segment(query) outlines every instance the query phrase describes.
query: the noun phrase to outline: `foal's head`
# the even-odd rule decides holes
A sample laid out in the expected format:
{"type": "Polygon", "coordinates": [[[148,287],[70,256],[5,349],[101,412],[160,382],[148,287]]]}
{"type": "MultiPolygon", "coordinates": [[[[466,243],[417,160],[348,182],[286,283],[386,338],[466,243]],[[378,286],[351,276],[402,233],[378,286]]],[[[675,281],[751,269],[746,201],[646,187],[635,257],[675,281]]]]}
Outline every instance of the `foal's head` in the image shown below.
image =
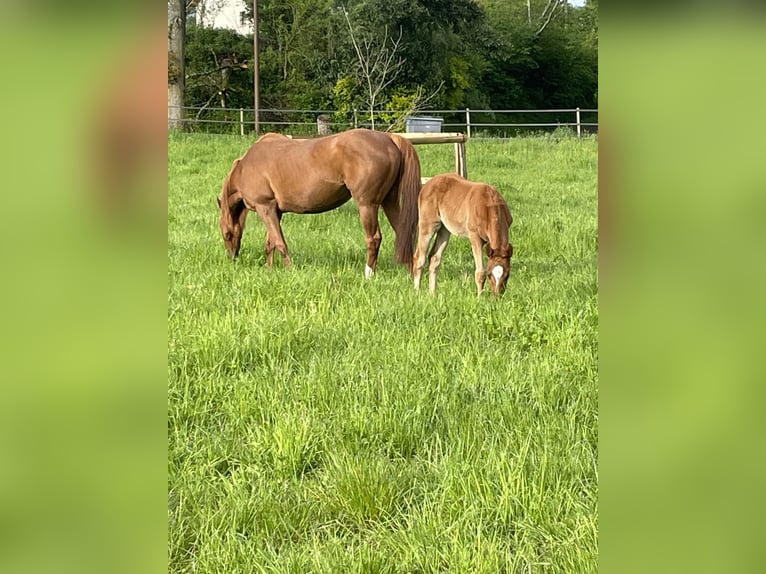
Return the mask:
{"type": "Polygon", "coordinates": [[[226,200],[222,201],[221,198],[216,198],[221,212],[220,221],[220,226],[221,232],[228,255],[234,260],[238,255],[241,247],[241,241],[243,233],[246,213],[246,210],[243,203],[236,204],[233,206],[228,206],[226,200]]]}
{"type": "Polygon", "coordinates": [[[488,256],[488,260],[489,278],[491,291],[495,296],[502,295],[506,288],[510,270],[510,259],[513,253],[513,248],[510,243],[506,246],[495,249],[487,248],[488,256]]]}

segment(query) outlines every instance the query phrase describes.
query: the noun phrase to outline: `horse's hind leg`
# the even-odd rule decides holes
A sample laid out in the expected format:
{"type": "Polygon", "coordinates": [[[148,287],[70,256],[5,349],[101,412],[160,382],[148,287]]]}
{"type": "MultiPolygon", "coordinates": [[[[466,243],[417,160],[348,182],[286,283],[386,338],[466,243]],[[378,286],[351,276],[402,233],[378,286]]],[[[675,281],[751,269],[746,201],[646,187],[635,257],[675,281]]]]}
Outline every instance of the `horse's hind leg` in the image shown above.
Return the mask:
{"type": "Polygon", "coordinates": [[[440,265],[443,253],[447,246],[451,235],[446,226],[442,225],[438,230],[434,243],[429,254],[429,293],[434,294],[436,290],[437,272],[440,265]]]}
{"type": "Polygon", "coordinates": [[[419,224],[417,245],[413,259],[413,278],[415,290],[419,290],[421,281],[422,271],[425,264],[428,246],[435,232],[437,231],[441,224],[438,218],[434,221],[428,221],[422,218],[419,224]]]}
{"type": "Polygon", "coordinates": [[[359,210],[361,222],[366,236],[367,256],[365,271],[365,278],[370,279],[374,273],[377,261],[380,245],[381,245],[382,237],[378,219],[378,205],[359,205],[359,210]]]}

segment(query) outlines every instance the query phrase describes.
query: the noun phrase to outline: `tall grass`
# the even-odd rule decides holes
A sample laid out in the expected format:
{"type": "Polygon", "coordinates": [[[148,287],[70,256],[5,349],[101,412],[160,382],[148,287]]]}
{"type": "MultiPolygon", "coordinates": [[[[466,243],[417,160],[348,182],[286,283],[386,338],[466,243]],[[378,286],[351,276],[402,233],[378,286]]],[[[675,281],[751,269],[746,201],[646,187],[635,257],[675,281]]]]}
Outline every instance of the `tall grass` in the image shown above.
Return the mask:
{"type": "MultiPolygon", "coordinates": [[[[468,177],[498,186],[515,216],[510,236],[515,248],[508,290],[503,298],[476,297],[469,241],[453,237],[444,255],[437,295],[415,294],[408,271],[393,263],[393,233],[381,214],[384,238],[377,273],[371,281],[363,280],[365,242],[354,203],[321,215],[285,215],[283,225],[295,266],[265,269],[264,227],[251,213],[238,262],[227,260],[217,225],[216,195],[233,159],[251,143],[239,137],[186,135],[169,138],[169,430],[169,572],[591,572],[597,568],[597,298],[596,139],[539,138],[468,142],[468,177]]],[[[454,170],[452,146],[418,146],[425,176],[454,170]]]]}

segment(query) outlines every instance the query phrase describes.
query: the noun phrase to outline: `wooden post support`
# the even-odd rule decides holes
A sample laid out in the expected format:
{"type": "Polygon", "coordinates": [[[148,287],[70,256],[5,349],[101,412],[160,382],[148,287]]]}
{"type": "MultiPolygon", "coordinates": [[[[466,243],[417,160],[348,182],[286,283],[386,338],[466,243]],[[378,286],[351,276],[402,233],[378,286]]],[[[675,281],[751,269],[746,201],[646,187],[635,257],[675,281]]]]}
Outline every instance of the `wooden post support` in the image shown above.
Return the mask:
{"type": "Polygon", "coordinates": [[[420,133],[416,132],[397,134],[407,139],[414,144],[447,143],[454,143],[455,167],[455,172],[467,178],[467,160],[465,143],[467,140],[467,135],[459,132],[451,133],[420,133]]]}
{"type": "Polygon", "coordinates": [[[455,157],[456,173],[467,179],[466,153],[465,142],[455,142],[455,157]]]}
{"type": "Polygon", "coordinates": [[[455,170],[456,173],[462,175],[461,167],[460,162],[460,142],[455,142],[454,145],[455,170]]]}
{"type": "Polygon", "coordinates": [[[243,108],[239,108],[240,116],[240,132],[241,136],[244,136],[244,112],[243,108]]]}
{"type": "Polygon", "coordinates": [[[459,146],[460,166],[460,170],[459,172],[461,176],[467,179],[468,177],[467,170],[467,166],[466,147],[465,142],[461,142],[457,145],[459,146]]]}

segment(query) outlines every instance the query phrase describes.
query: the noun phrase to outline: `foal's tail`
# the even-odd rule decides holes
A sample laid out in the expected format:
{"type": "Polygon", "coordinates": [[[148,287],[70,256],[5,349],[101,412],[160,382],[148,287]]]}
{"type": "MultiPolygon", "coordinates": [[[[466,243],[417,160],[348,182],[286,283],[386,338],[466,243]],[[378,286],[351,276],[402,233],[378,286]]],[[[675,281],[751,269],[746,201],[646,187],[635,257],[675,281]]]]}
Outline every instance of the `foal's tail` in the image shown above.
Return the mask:
{"type": "Polygon", "coordinates": [[[419,158],[413,145],[405,138],[399,135],[390,133],[392,139],[399,149],[402,155],[402,159],[399,176],[393,190],[395,195],[393,199],[398,207],[398,215],[396,219],[395,259],[398,262],[411,267],[416,233],[418,224],[418,196],[421,186],[421,168],[419,158]]]}

